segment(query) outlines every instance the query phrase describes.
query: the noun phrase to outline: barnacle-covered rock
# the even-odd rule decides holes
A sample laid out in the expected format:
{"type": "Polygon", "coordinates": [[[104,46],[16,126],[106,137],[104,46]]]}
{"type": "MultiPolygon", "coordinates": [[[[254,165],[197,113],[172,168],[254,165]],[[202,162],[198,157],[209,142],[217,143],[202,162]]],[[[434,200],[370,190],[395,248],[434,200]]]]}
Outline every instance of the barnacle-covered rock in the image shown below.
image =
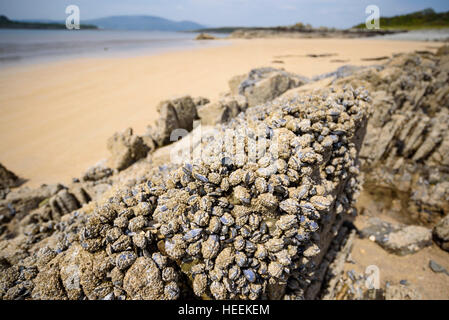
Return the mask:
{"type": "MultiPolygon", "coordinates": [[[[342,86],[285,99],[242,110],[236,117],[203,133],[197,128],[187,137],[165,149],[188,151],[191,157],[182,158],[181,162],[165,160],[162,166],[157,161],[158,151],[152,154],[154,165],[146,175],[149,179],[122,185],[91,206],[61,216],[47,249],[38,252],[35,257],[38,270],[29,278],[55,285],[50,288],[43,284],[32,285],[29,291],[27,281],[19,281],[7,297],[13,296],[21,287],[33,297],[80,299],[174,299],[194,294],[203,299],[280,299],[288,289],[287,281],[298,283],[290,296],[305,297],[333,234],[333,229],[338,229],[344,220],[351,218],[353,199],[358,187],[358,151],[363,137],[370,101],[367,92],[342,86]],[[193,139],[200,132],[200,140],[193,139]]],[[[196,114],[183,114],[192,106],[188,99],[176,102],[187,108],[177,111],[173,101],[165,103],[162,107],[176,121],[184,121],[183,126],[190,130],[196,114]],[[173,112],[183,116],[176,120],[173,112]]],[[[37,224],[30,223],[24,235],[35,242],[39,235],[37,224]]],[[[15,270],[10,270],[4,281],[8,287],[17,282],[15,270]]],[[[167,131],[173,123],[167,123],[158,143],[167,144],[167,131]]],[[[27,247],[22,249],[24,255],[34,250],[27,247]]],[[[257,89],[258,83],[247,88],[257,89]]],[[[124,145],[129,150],[129,140],[124,145]]]]}
{"type": "Polygon", "coordinates": [[[59,271],[54,266],[53,268],[49,267],[41,271],[34,280],[35,285],[31,296],[33,299],[40,300],[58,300],[67,299],[64,293],[64,290],[60,282],[59,271]]]}
{"type": "Polygon", "coordinates": [[[191,280],[194,291],[198,296],[220,299],[233,299],[280,298],[285,290],[286,282],[294,269],[303,284],[310,276],[310,272],[319,262],[332,237],[326,236],[323,243],[318,241],[318,233],[329,233],[331,227],[338,228],[342,221],[352,216],[342,214],[337,219],[336,200],[344,198],[344,207],[347,211],[352,205],[353,194],[357,191],[356,170],[350,169],[357,166],[357,154],[369,110],[369,99],[366,93],[348,87],[323,92],[317,95],[300,97],[290,100],[281,100],[262,106],[251,108],[229,123],[217,127],[213,136],[205,136],[202,143],[196,146],[203,156],[181,164],[181,179],[191,182],[176,184],[158,199],[158,205],[153,216],[166,254],[180,264],[182,270],[191,280]],[[293,132],[286,127],[287,123],[295,118],[300,120],[293,132]],[[343,104],[339,97],[343,95],[353,100],[351,107],[343,104]],[[322,141],[332,134],[324,145],[314,143],[315,138],[322,141]],[[334,108],[330,115],[326,111],[330,105],[334,108]],[[331,165],[338,170],[331,171],[325,169],[331,165]],[[191,196],[184,196],[186,190],[191,196]],[[323,215],[327,220],[320,221],[323,215]],[[196,270],[201,265],[201,271],[196,270]]]}
{"type": "Polygon", "coordinates": [[[164,283],[159,269],[156,263],[152,259],[145,257],[139,257],[132,266],[126,273],[123,280],[123,288],[131,299],[145,299],[149,300],[164,299],[170,299],[177,298],[170,293],[170,289],[165,292],[164,283]]]}

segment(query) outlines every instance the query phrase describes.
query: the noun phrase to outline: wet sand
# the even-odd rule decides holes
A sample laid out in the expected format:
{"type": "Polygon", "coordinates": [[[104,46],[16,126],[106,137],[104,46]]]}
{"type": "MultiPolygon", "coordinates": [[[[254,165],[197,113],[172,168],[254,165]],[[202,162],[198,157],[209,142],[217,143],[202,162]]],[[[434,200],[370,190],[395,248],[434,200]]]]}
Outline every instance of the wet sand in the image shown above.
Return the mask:
{"type": "Polygon", "coordinates": [[[37,186],[43,183],[69,182],[73,177],[78,177],[90,166],[107,157],[106,140],[115,132],[131,127],[139,134],[144,133],[147,125],[152,123],[157,116],[156,107],[159,101],[175,95],[186,94],[216,99],[220,93],[228,90],[227,82],[232,76],[248,72],[251,68],[269,66],[280,68],[309,77],[332,71],[345,64],[370,65],[377,62],[361,60],[391,55],[395,53],[419,50],[433,50],[428,42],[418,42],[360,39],[258,39],[254,40],[232,40],[229,45],[216,47],[178,51],[149,56],[95,59],[88,58],[33,65],[11,67],[1,70],[0,78],[0,162],[21,177],[28,180],[26,185],[37,186]],[[306,57],[310,55],[326,55],[322,57],[306,57]]]}

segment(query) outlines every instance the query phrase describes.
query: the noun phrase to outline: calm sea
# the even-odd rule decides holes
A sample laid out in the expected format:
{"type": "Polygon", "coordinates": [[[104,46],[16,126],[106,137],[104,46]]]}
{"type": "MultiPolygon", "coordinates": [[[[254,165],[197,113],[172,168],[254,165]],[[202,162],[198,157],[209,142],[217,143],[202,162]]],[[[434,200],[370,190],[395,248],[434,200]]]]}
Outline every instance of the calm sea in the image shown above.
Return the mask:
{"type": "Polygon", "coordinates": [[[25,63],[32,63],[45,60],[49,61],[82,57],[106,57],[138,55],[145,55],[180,49],[204,47],[222,45],[227,41],[194,41],[196,33],[141,31],[118,31],[96,30],[17,30],[1,29],[0,34],[0,66],[25,63]]]}

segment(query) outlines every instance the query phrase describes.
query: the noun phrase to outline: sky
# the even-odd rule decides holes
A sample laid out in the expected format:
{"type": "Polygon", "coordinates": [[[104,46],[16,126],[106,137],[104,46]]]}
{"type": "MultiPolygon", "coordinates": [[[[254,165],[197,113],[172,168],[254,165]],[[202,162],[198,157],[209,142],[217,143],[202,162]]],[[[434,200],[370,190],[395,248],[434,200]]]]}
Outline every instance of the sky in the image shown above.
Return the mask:
{"type": "Polygon", "coordinates": [[[12,19],[46,19],[63,21],[66,19],[65,8],[73,4],[79,6],[81,21],[96,18],[114,15],[153,15],[175,20],[187,20],[194,21],[207,26],[268,26],[291,25],[297,22],[309,23],[315,27],[324,26],[342,28],[347,28],[365,21],[367,15],[365,11],[366,6],[373,4],[379,7],[381,16],[390,16],[418,11],[429,7],[438,12],[449,11],[449,0],[443,0],[125,0],[0,0],[0,13],[12,19]]]}

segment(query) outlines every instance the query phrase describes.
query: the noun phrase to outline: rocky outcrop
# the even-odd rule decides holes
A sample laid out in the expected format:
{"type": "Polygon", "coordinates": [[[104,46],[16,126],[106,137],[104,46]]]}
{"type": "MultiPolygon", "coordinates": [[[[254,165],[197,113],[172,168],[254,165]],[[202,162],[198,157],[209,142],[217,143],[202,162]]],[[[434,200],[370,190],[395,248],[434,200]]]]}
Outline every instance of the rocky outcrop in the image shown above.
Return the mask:
{"type": "Polygon", "coordinates": [[[205,97],[200,96],[198,97],[193,98],[193,101],[197,108],[197,109],[201,106],[206,104],[210,102],[210,100],[209,99],[205,97]]]}
{"type": "Polygon", "coordinates": [[[433,230],[433,237],[436,243],[444,250],[449,251],[449,214],[442,219],[436,225],[433,230]]]}
{"type": "Polygon", "coordinates": [[[93,182],[102,180],[109,177],[113,175],[113,170],[100,164],[100,165],[93,166],[88,169],[84,174],[82,177],[82,181],[93,181],[93,182]]]}
{"type": "MultiPolygon", "coordinates": [[[[6,239],[19,233],[23,232],[33,236],[40,233],[44,233],[47,236],[55,231],[55,224],[61,220],[63,216],[76,210],[93,200],[97,199],[111,187],[109,183],[99,181],[95,182],[74,182],[67,187],[60,184],[52,185],[46,185],[33,189],[26,187],[12,191],[4,200],[0,200],[0,239],[6,239]]],[[[30,242],[38,241],[41,238],[37,237],[30,242]]]]}
{"type": "MultiPolygon", "coordinates": [[[[194,294],[200,298],[233,299],[283,298],[290,278],[289,296],[294,299],[303,298],[333,238],[332,233],[338,231],[344,221],[353,217],[353,198],[357,190],[357,154],[362,142],[368,111],[368,97],[366,92],[340,88],[336,91],[325,91],[293,100],[281,100],[255,108],[247,109],[245,113],[226,124],[215,126],[217,131],[195,147],[202,151],[201,162],[197,157],[187,163],[156,166],[148,172],[149,180],[142,184],[124,186],[95,204],[62,216],[54,233],[49,237],[37,230],[34,234],[24,233],[12,240],[0,242],[1,253],[5,272],[0,273],[0,294],[1,298],[66,299],[174,299],[194,294]],[[253,143],[265,139],[267,143],[259,145],[259,154],[246,160],[237,150],[250,150],[253,143]],[[355,103],[350,107],[343,106],[338,98],[342,94],[355,103]],[[225,132],[232,133],[230,140],[222,144],[210,137],[226,137],[225,132]],[[18,246],[26,244],[23,254],[6,255],[18,246]],[[328,110],[326,101],[335,101],[334,110],[328,110]],[[25,270],[33,270],[25,278],[20,275],[25,270]]],[[[66,198],[67,192],[58,193],[58,197],[66,198]]]]}
{"type": "MultiPolygon", "coordinates": [[[[73,194],[69,193],[67,189],[62,189],[54,196],[50,198],[49,203],[52,210],[53,214],[57,214],[60,216],[71,212],[81,207],[79,200],[78,202],[77,198],[73,194]]],[[[87,194],[82,194],[83,198],[85,198],[83,202],[87,203],[90,199],[87,194]]]]}
{"type": "Polygon", "coordinates": [[[259,38],[291,38],[295,39],[312,38],[349,38],[370,37],[401,32],[408,32],[405,30],[387,30],[383,29],[375,30],[371,30],[363,28],[354,28],[341,30],[323,27],[315,28],[305,26],[301,27],[293,26],[285,26],[287,27],[261,28],[253,28],[237,29],[231,33],[230,38],[256,39],[259,38]]]}
{"type": "Polygon", "coordinates": [[[16,186],[19,181],[19,179],[14,173],[10,171],[1,164],[0,165],[0,200],[5,198],[8,192],[9,192],[9,188],[16,186]]]}
{"type": "Polygon", "coordinates": [[[176,129],[183,129],[189,132],[193,129],[193,121],[199,119],[198,117],[196,105],[193,99],[189,96],[182,96],[180,97],[160,102],[157,108],[160,117],[157,119],[154,127],[149,127],[149,134],[159,147],[166,145],[174,141],[170,139],[172,132],[176,129]]]}
{"type": "Polygon", "coordinates": [[[383,68],[382,66],[368,67],[361,66],[347,65],[343,65],[334,71],[316,76],[312,80],[317,81],[328,78],[333,78],[333,80],[344,78],[351,76],[356,73],[359,73],[359,71],[364,70],[370,70],[374,68],[378,70],[382,70],[383,68]]]}
{"type": "Polygon", "coordinates": [[[139,136],[133,134],[132,128],[127,128],[124,132],[120,133],[116,133],[108,139],[107,144],[107,148],[111,154],[111,155],[108,161],[112,169],[121,170],[125,169],[138,160],[145,157],[149,151],[149,147],[145,144],[143,139],[139,136]]]}
{"type": "Polygon", "coordinates": [[[354,239],[356,235],[356,230],[348,225],[343,225],[338,232],[332,241],[331,245],[325,256],[319,266],[319,272],[315,273],[319,275],[312,286],[308,289],[309,298],[328,300],[334,300],[338,298],[343,298],[341,293],[345,283],[341,280],[344,278],[344,267],[346,262],[350,259],[353,246],[354,239]]]}
{"type": "Polygon", "coordinates": [[[31,189],[27,187],[15,190],[9,193],[5,199],[0,201],[0,214],[3,222],[9,221],[11,218],[15,217],[20,220],[29,212],[39,206],[41,202],[49,198],[55,194],[64,187],[58,184],[56,185],[44,185],[39,188],[31,189]]]}
{"type": "Polygon", "coordinates": [[[289,73],[279,69],[271,68],[261,68],[252,70],[246,75],[236,76],[229,81],[229,84],[232,94],[236,95],[238,94],[246,97],[249,106],[254,106],[265,103],[274,99],[288,90],[302,85],[308,82],[307,78],[299,76],[295,74],[289,73]]]}
{"type": "Polygon", "coordinates": [[[449,55],[449,47],[448,45],[444,45],[439,48],[438,49],[436,53],[437,56],[442,56],[449,55]]]}
{"type": "Polygon", "coordinates": [[[412,222],[433,225],[449,212],[449,161],[449,85],[449,55],[435,56],[429,53],[422,54],[405,54],[394,57],[383,66],[356,71],[351,76],[335,80],[333,84],[354,84],[363,85],[372,91],[373,107],[373,114],[368,124],[367,133],[360,155],[365,182],[365,192],[384,202],[387,209],[388,202],[397,199],[401,205],[404,216],[408,216],[412,222]]]}
{"type": "Polygon", "coordinates": [[[245,97],[240,95],[232,95],[228,94],[221,97],[218,101],[205,104],[198,107],[198,114],[202,125],[213,125],[221,123],[225,123],[234,118],[241,112],[246,110],[248,105],[245,97]]]}

